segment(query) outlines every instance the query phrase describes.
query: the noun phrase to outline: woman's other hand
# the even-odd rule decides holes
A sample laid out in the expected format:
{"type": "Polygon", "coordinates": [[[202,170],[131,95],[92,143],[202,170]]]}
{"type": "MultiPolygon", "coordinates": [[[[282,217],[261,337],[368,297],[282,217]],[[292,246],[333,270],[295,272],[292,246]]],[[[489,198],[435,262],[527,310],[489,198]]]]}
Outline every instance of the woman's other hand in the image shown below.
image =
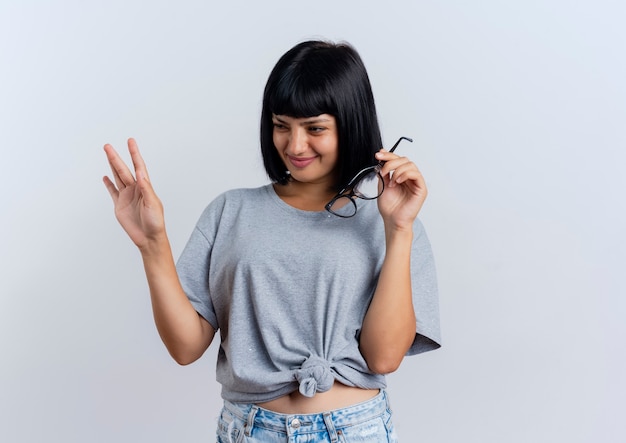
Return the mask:
{"type": "Polygon", "coordinates": [[[379,210],[387,226],[400,229],[412,229],[413,222],[417,216],[427,196],[427,190],[424,178],[415,164],[406,157],[401,157],[384,149],[376,153],[377,160],[385,162],[380,172],[384,182],[384,192],[378,199],[379,210]]]}
{"type": "Polygon", "coordinates": [[[107,175],[102,179],[113,200],[116,218],[135,244],[141,249],[146,248],[151,241],[156,240],[165,235],[165,228],[163,208],[162,203],[152,188],[146,166],[141,156],[136,142],[132,138],[128,140],[128,148],[134,168],[134,175],[115,150],[110,144],[106,144],[104,148],[112,173],[113,181],[107,175]]]}

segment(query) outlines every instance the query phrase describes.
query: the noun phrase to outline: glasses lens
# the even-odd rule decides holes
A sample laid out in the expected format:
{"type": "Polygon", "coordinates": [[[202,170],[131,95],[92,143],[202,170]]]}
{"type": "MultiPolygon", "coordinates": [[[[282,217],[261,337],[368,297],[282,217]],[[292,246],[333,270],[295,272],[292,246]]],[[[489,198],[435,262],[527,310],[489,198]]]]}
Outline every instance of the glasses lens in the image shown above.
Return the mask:
{"type": "Polygon", "coordinates": [[[379,197],[382,192],[382,184],[379,184],[379,176],[378,171],[372,170],[359,181],[355,186],[353,192],[359,197],[365,199],[374,199],[379,197]]]}
{"type": "Polygon", "coordinates": [[[357,210],[356,202],[348,196],[343,196],[336,199],[328,209],[332,213],[340,217],[348,218],[353,216],[356,214],[357,210]]]}

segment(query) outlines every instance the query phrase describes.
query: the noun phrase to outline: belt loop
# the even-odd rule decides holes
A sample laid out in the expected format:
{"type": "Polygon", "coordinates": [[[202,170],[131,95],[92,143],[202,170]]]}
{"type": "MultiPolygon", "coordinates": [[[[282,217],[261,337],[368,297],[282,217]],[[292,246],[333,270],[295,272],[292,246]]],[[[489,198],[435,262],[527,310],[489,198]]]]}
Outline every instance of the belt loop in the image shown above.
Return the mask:
{"type": "Polygon", "coordinates": [[[323,415],[324,420],[330,439],[331,442],[334,443],[338,441],[337,430],[336,432],[335,426],[332,420],[331,413],[329,412],[324,412],[323,415]]]}
{"type": "Polygon", "coordinates": [[[244,434],[248,437],[250,437],[254,426],[254,420],[259,408],[255,405],[252,405],[247,417],[247,420],[244,427],[244,434]]]}
{"type": "Polygon", "coordinates": [[[386,405],[387,410],[391,415],[392,411],[390,401],[388,394],[386,390],[382,389],[382,393],[383,393],[386,405]]]}

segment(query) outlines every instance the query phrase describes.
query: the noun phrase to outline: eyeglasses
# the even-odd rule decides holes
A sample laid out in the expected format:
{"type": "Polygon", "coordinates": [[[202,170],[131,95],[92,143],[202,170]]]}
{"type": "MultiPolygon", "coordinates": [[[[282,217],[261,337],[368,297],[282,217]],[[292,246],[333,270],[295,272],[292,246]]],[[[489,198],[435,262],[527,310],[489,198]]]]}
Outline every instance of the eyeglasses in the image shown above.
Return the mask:
{"type": "MultiPolygon", "coordinates": [[[[381,161],[374,165],[363,169],[356,174],[342,190],[337,193],[325,206],[326,210],[334,215],[344,218],[349,218],[355,215],[357,210],[356,198],[367,200],[373,200],[378,198],[384,192],[384,183],[380,171],[385,162],[381,161]]],[[[402,140],[413,141],[412,139],[405,137],[400,137],[388,152],[393,152],[402,140]]]]}

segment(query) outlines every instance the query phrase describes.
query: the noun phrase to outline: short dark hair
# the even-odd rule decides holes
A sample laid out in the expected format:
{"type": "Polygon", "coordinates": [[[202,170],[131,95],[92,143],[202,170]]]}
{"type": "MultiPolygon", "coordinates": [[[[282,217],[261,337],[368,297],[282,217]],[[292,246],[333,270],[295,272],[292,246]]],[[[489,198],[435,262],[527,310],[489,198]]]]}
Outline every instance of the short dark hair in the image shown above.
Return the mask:
{"type": "Polygon", "coordinates": [[[270,179],[274,182],[286,184],[288,180],[287,169],[274,146],[272,114],[289,116],[299,118],[330,114],[335,117],[338,131],[338,188],[345,184],[360,170],[375,163],[374,154],[383,147],[373,94],[365,66],[356,50],[347,43],[334,43],[322,41],[306,41],[295,46],[281,57],[271,72],[264,91],[260,128],[261,148],[265,168],[270,179]]]}

